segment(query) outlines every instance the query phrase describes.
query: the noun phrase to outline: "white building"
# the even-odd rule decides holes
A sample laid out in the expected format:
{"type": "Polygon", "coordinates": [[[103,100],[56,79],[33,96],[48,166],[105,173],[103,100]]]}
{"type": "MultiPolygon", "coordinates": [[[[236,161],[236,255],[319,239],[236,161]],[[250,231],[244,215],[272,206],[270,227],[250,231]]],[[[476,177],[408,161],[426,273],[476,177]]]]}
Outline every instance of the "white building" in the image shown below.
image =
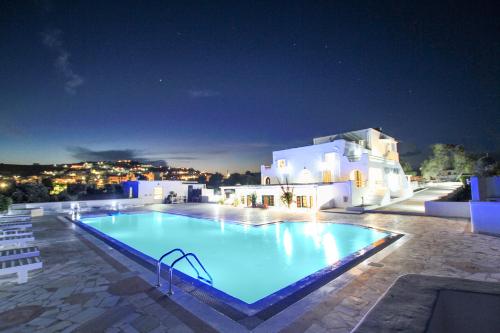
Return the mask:
{"type": "Polygon", "coordinates": [[[396,140],[377,129],[371,128],[345,133],[315,138],[312,145],[273,152],[273,163],[269,166],[261,166],[261,185],[251,186],[237,186],[221,187],[228,203],[234,203],[235,199],[240,205],[251,206],[253,197],[257,205],[272,207],[286,206],[281,199],[287,184],[294,197],[291,207],[295,208],[322,209],[336,207],[345,207],[388,204],[392,199],[412,196],[413,192],[408,178],[404,173],[400,164],[396,140]]]}
{"type": "Polygon", "coordinates": [[[129,198],[138,198],[158,200],[161,202],[167,200],[171,202],[188,202],[192,201],[199,202],[203,201],[204,192],[206,188],[205,184],[201,184],[194,182],[169,180],[153,181],[139,180],[141,181],[128,181],[123,183],[124,192],[127,193],[129,198]]]}

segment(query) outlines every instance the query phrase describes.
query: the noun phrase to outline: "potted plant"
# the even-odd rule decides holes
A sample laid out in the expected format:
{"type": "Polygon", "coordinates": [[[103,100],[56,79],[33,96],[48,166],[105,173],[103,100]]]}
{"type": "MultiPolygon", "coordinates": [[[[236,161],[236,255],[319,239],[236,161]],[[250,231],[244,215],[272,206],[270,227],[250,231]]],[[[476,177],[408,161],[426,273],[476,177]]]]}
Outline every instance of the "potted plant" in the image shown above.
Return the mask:
{"type": "Polygon", "coordinates": [[[251,194],[252,209],[253,207],[254,209],[257,205],[257,195],[255,192],[251,194]]]}
{"type": "Polygon", "coordinates": [[[281,184],[281,183],[278,178],[278,182],[282,191],[282,195],[280,197],[281,201],[290,209],[293,202],[293,187],[290,187],[288,183],[288,178],[285,178],[285,185],[281,184]]]}

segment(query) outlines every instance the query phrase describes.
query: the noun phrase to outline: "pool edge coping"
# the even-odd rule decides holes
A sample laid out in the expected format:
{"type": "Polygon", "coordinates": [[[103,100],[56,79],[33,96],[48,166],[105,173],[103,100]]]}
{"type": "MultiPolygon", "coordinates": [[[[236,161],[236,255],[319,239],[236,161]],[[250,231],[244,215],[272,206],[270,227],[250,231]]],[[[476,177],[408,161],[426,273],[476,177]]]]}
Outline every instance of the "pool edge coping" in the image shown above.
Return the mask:
{"type": "MultiPolygon", "coordinates": [[[[359,224],[322,220],[315,223],[333,223],[350,225],[367,229],[373,229],[389,235],[354,252],[333,264],[323,268],[289,285],[274,292],[251,304],[247,303],[206,284],[176,269],[176,275],[181,277],[182,284],[173,283],[179,288],[213,309],[220,312],[231,320],[238,321],[235,317],[234,312],[244,319],[255,317],[262,321],[257,325],[246,328],[255,328],[261,324],[318,289],[335,280],[351,269],[380,252],[408,234],[359,224]],[[205,301],[184,288],[182,288],[184,283],[190,283],[207,294],[215,304],[205,301]]],[[[78,220],[74,220],[68,217],[68,220],[115,249],[127,256],[127,254],[149,265],[155,266],[155,259],[125,244],[78,220]]],[[[126,214],[145,214],[155,212],[163,214],[177,215],[216,222],[233,223],[246,226],[261,227],[267,225],[286,222],[295,223],[300,222],[305,223],[309,221],[287,221],[277,220],[259,224],[251,224],[234,221],[224,220],[153,210],[122,212],[126,214]]],[[[86,218],[110,216],[109,212],[98,214],[86,214],[79,219],[86,218]]],[[[161,264],[165,268],[169,265],[161,264]]]]}

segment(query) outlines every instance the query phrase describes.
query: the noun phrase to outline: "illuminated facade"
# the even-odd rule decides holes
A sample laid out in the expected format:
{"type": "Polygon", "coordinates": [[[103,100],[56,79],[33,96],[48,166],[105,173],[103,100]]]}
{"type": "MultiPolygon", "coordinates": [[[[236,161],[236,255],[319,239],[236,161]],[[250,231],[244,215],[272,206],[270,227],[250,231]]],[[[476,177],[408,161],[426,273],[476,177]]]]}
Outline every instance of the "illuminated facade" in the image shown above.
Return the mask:
{"type": "Polygon", "coordinates": [[[261,186],[236,186],[223,188],[229,202],[238,199],[238,203],[248,206],[252,195],[256,196],[257,204],[270,207],[284,205],[281,199],[288,183],[293,195],[292,207],[300,208],[321,209],[335,207],[345,207],[365,205],[381,205],[389,203],[392,199],[412,196],[411,185],[400,164],[396,140],[378,129],[371,128],[345,133],[315,138],[312,145],[273,152],[273,163],[269,166],[261,166],[261,186]]]}
{"type": "Polygon", "coordinates": [[[200,184],[195,182],[191,182],[167,180],[157,181],[140,180],[138,181],[127,181],[122,183],[124,191],[128,196],[130,198],[143,198],[156,200],[160,203],[167,200],[171,202],[201,202],[203,193],[206,187],[205,184],[200,184]]]}

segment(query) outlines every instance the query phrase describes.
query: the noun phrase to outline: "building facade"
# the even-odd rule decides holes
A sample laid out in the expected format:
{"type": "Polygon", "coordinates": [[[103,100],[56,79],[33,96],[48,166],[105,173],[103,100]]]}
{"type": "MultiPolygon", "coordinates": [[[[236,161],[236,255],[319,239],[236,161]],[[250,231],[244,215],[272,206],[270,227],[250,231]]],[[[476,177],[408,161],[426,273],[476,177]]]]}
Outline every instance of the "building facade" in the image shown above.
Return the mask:
{"type": "Polygon", "coordinates": [[[167,202],[171,203],[182,202],[202,202],[205,188],[205,184],[201,184],[193,182],[166,180],[158,181],[138,180],[140,181],[127,181],[122,183],[124,192],[128,195],[129,198],[143,198],[157,200],[160,202],[167,202]]]}
{"type": "Polygon", "coordinates": [[[271,207],[287,206],[291,203],[282,199],[285,192],[292,192],[291,206],[295,208],[320,209],[329,208],[388,204],[392,199],[409,197],[413,193],[409,179],[405,174],[399,162],[396,140],[378,129],[370,128],[346,133],[314,138],[312,145],[273,152],[273,162],[270,166],[261,165],[261,186],[234,186],[222,188],[228,203],[238,203],[245,206],[260,205],[271,207]]]}

